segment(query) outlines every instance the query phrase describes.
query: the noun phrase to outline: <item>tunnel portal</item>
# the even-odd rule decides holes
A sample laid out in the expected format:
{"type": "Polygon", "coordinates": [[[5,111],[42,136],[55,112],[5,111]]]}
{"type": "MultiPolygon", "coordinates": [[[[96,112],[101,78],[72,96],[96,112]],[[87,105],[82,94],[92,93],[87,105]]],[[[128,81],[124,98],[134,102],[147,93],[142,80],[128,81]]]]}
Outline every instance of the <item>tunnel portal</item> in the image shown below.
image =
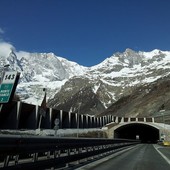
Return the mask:
{"type": "Polygon", "coordinates": [[[157,128],[150,125],[139,123],[133,123],[129,124],[123,125],[114,130],[114,138],[118,138],[131,139],[137,139],[141,140],[142,143],[157,143],[157,142],[159,139],[159,129],[157,129],[157,128]]]}

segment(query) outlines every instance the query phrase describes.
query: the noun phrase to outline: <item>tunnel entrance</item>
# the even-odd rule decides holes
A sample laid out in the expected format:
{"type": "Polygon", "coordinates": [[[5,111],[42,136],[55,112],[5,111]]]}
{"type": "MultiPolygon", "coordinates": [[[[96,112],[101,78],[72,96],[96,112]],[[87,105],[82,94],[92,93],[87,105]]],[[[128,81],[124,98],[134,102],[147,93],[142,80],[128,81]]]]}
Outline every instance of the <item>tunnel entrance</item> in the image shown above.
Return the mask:
{"type": "Polygon", "coordinates": [[[131,139],[137,139],[141,140],[142,143],[157,143],[157,142],[159,139],[159,129],[156,128],[150,125],[139,123],[132,123],[130,124],[122,125],[122,126],[117,128],[117,129],[114,130],[114,138],[118,138],[131,139]]]}

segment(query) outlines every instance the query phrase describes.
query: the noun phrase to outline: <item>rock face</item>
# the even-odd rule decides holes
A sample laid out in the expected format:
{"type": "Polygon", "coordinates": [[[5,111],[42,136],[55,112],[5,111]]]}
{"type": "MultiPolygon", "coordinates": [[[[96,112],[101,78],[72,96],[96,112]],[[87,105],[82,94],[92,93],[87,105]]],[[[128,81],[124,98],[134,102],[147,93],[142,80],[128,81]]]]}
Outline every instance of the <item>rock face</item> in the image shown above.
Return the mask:
{"type": "Polygon", "coordinates": [[[134,116],[151,115],[158,111],[162,104],[167,108],[168,97],[166,102],[162,103],[163,96],[167,96],[169,95],[169,88],[164,86],[169,84],[168,79],[170,71],[170,52],[166,51],[154,50],[150,52],[136,52],[130,49],[126,49],[126,51],[122,53],[116,53],[99,64],[92,67],[85,67],[61,57],[56,56],[52,53],[30,53],[13,51],[7,56],[0,56],[1,65],[10,64],[10,69],[21,71],[21,77],[20,82],[17,88],[17,93],[22,101],[34,104],[40,104],[43,98],[43,87],[47,88],[48,106],[53,108],[65,110],[65,111],[78,112],[78,108],[81,114],[106,114],[134,116]],[[154,89],[167,89],[166,95],[161,92],[161,90],[157,91],[154,89]]]}
{"type": "Polygon", "coordinates": [[[149,53],[143,52],[139,52],[137,53],[129,49],[128,49],[123,53],[117,53],[110,58],[107,59],[100,64],[96,66],[90,68],[86,73],[88,76],[85,75],[86,78],[78,77],[73,77],[67,81],[66,85],[63,85],[59,93],[55,95],[53,99],[49,100],[49,106],[64,109],[68,111],[71,107],[71,111],[76,112],[78,111],[78,103],[81,102],[85,105],[82,106],[82,113],[87,114],[110,114],[122,116],[130,116],[134,117],[136,116],[140,117],[154,114],[154,113],[159,111],[159,108],[162,104],[162,96],[163,94],[155,90],[156,96],[160,96],[157,99],[149,93],[152,91],[150,89],[158,86],[162,87],[160,83],[164,84],[164,80],[168,84],[166,75],[170,74],[169,73],[170,67],[170,58],[168,53],[155,50],[149,53]],[[91,94],[89,99],[84,93],[91,94]],[[64,97],[67,102],[62,102],[64,97]],[[145,102],[147,100],[147,104],[143,104],[142,101],[145,102]],[[91,104],[87,103],[90,99],[91,104]],[[68,102],[73,103],[69,106],[68,102]],[[72,96],[71,99],[67,96],[72,96]],[[159,106],[159,107],[155,107],[154,105],[159,106]],[[117,109],[118,106],[121,109],[117,109]],[[66,92],[67,88],[69,90],[66,92]],[[86,110],[84,107],[86,105],[86,110]],[[149,96],[149,99],[146,98],[149,96]],[[152,101],[150,100],[155,99],[152,101]]]}
{"type": "Polygon", "coordinates": [[[133,90],[131,94],[127,96],[123,97],[119,100],[117,101],[109,107],[102,113],[99,115],[105,115],[109,114],[117,116],[128,117],[144,117],[160,115],[162,110],[165,110],[170,112],[170,76],[166,76],[168,77],[161,78],[154,82],[144,86],[141,86],[133,90]]]}
{"type": "Polygon", "coordinates": [[[101,102],[100,99],[100,94],[98,94],[94,93],[93,89],[93,84],[86,78],[72,78],[62,86],[61,90],[55,95],[53,99],[49,100],[48,103],[49,107],[53,107],[55,108],[73,112],[77,112],[80,104],[80,112],[83,114],[93,114],[93,115],[105,110],[105,108],[101,102]]]}

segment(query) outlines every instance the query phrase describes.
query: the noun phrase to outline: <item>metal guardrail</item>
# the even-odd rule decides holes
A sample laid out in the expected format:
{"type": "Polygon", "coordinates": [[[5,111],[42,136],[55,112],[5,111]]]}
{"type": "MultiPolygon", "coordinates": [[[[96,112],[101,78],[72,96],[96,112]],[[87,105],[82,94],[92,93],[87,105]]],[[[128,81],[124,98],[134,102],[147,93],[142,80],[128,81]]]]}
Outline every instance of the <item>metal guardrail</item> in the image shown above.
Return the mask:
{"type": "Polygon", "coordinates": [[[9,135],[0,135],[0,169],[40,169],[55,168],[65,166],[69,163],[77,161],[88,158],[93,156],[98,155],[123,147],[133,145],[140,142],[135,140],[117,139],[110,139],[74,138],[67,138],[45,137],[31,136],[9,135]]]}

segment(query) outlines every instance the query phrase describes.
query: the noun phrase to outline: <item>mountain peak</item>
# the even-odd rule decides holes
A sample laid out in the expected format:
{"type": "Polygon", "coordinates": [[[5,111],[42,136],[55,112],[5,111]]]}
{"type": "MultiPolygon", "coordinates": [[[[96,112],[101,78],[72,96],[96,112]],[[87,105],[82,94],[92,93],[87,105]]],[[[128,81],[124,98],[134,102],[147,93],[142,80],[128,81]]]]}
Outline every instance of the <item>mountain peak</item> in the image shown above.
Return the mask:
{"type": "MultiPolygon", "coordinates": [[[[92,107],[93,111],[99,103],[101,109],[101,104],[107,108],[112,103],[116,101],[123,96],[129,94],[132,89],[137,87],[137,86],[153,82],[161,77],[169,74],[170,70],[170,52],[166,51],[166,52],[156,49],[150,52],[137,52],[129,48],[128,48],[122,53],[117,53],[106,59],[98,65],[91,67],[85,67],[61,57],[56,56],[54,53],[25,53],[12,51],[10,55],[5,57],[0,54],[0,59],[2,63],[10,62],[10,68],[21,72],[21,80],[17,87],[18,94],[22,99],[22,101],[35,104],[38,100],[42,99],[42,88],[47,87],[48,93],[47,92],[48,97],[52,99],[54,95],[58,96],[56,102],[56,106],[62,103],[63,111],[66,107],[68,102],[70,104],[74,103],[76,95],[79,91],[84,92],[83,89],[86,89],[86,93],[89,92],[88,96],[82,95],[82,102],[85,96],[87,100],[92,102],[95,98],[94,105],[92,107]],[[100,85],[97,83],[100,79],[100,85]],[[88,89],[96,89],[92,91],[88,89]],[[71,78],[74,80],[71,83],[71,78]],[[68,101],[72,99],[72,102],[68,101]],[[96,103],[96,101],[101,101],[96,103]]],[[[87,112],[91,112],[88,109],[87,112]]]]}
{"type": "Polygon", "coordinates": [[[127,48],[124,53],[135,53],[135,51],[129,48],[127,48]]]}

